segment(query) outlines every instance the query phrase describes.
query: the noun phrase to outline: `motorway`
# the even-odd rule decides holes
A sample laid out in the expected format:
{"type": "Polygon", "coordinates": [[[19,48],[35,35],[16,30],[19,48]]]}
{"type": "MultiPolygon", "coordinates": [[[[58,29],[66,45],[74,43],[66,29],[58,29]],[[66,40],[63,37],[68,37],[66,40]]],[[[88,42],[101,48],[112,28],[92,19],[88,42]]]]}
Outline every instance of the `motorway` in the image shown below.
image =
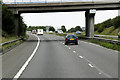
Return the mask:
{"type": "Polygon", "coordinates": [[[107,49],[97,45],[79,40],[79,44],[77,45],[69,44],[71,45],[64,45],[64,37],[62,37],[54,35],[50,35],[46,34],[38,36],[38,38],[36,36],[31,34],[29,34],[29,39],[20,45],[4,54],[3,55],[3,78],[13,78],[21,68],[25,62],[33,52],[38,42],[38,39],[39,37],[40,41],[38,48],[35,53],[35,54],[27,66],[20,75],[19,77],[22,78],[118,78],[118,52],[113,50],[107,49]]]}

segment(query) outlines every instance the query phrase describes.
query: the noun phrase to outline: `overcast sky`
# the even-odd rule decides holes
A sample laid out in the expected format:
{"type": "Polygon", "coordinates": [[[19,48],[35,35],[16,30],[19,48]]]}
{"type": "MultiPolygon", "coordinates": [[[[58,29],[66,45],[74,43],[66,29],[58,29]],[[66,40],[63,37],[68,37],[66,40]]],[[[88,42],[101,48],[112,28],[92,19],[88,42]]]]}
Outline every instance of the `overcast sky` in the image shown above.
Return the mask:
{"type": "MultiPolygon", "coordinates": [[[[33,13],[21,14],[21,17],[22,15],[24,21],[27,25],[28,26],[54,26],[56,29],[62,27],[60,26],[65,25],[67,29],[70,29],[71,27],[82,26],[80,27],[85,27],[85,12],[61,12],[57,13],[33,13]]],[[[97,11],[95,17],[95,24],[100,23],[108,19],[113,18],[117,16],[118,16],[118,10],[110,10],[106,11],[97,11]]]]}

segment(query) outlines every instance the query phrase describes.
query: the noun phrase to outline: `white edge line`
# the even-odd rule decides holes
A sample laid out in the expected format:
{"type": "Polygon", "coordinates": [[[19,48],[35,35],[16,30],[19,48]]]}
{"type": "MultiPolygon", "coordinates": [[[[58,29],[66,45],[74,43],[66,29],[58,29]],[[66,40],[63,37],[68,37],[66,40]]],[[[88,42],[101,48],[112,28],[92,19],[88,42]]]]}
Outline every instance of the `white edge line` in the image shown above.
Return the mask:
{"type": "Polygon", "coordinates": [[[25,69],[29,63],[32,59],[36,52],[39,46],[40,40],[40,38],[39,37],[35,35],[38,39],[38,41],[37,45],[32,54],[25,63],[22,67],[14,77],[13,79],[16,78],[18,79],[25,69]]]}

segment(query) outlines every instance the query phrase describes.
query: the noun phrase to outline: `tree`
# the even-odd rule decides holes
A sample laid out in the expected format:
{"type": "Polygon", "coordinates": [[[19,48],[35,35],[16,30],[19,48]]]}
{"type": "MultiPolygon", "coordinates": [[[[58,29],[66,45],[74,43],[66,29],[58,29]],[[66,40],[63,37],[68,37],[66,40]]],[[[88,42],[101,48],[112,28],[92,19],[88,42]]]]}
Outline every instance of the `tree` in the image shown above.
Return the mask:
{"type": "Polygon", "coordinates": [[[75,29],[75,31],[82,31],[82,30],[80,26],[76,26],[75,29]]]}
{"type": "Polygon", "coordinates": [[[61,25],[61,30],[64,32],[66,32],[66,29],[64,25],[62,27],[61,25]]]}
{"type": "Polygon", "coordinates": [[[9,36],[24,36],[26,31],[26,26],[23,21],[22,17],[20,17],[20,25],[18,31],[19,29],[18,33],[19,31],[18,35],[16,34],[16,30],[15,32],[17,26],[15,26],[15,17],[13,13],[9,10],[8,9],[6,5],[4,3],[2,6],[2,29],[3,31],[2,36],[7,37],[5,34],[8,34],[9,36]]]}
{"type": "Polygon", "coordinates": [[[117,16],[117,17],[113,19],[113,24],[115,28],[116,28],[120,27],[120,16],[117,16]]]}
{"type": "Polygon", "coordinates": [[[67,31],[70,32],[82,31],[81,27],[79,26],[74,27],[76,28],[72,28],[67,31]]]}
{"type": "MultiPolygon", "coordinates": [[[[14,22],[14,16],[11,11],[10,12],[4,4],[2,6],[2,30],[4,30],[7,34],[12,35],[15,33],[15,22],[14,24],[15,20],[14,22]]],[[[4,37],[4,34],[3,35],[4,37]]]]}
{"type": "Polygon", "coordinates": [[[54,32],[55,31],[54,27],[50,27],[49,30],[49,31],[53,31],[54,32]]]}
{"type": "Polygon", "coordinates": [[[76,31],[75,28],[72,28],[67,31],[69,32],[75,32],[76,31]]]}

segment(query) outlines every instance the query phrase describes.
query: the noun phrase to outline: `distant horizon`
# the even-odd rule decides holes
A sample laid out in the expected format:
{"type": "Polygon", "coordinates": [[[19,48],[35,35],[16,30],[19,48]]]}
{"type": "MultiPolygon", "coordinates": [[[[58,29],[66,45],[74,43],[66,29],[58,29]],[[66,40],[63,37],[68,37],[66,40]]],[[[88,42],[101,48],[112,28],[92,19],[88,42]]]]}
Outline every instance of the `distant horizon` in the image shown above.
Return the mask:
{"type": "MultiPolygon", "coordinates": [[[[55,27],[51,25],[37,25],[35,26],[35,25],[33,26],[30,25],[31,27],[42,27],[42,26],[51,26],[52,27],[55,27]]],[[[110,19],[113,19],[113,18],[110,18],[101,22],[99,22],[101,23],[106,21],[110,19]]],[[[116,17],[114,17],[115,18],[118,17],[116,16],[116,17]]],[[[78,26],[80,26],[82,28],[82,27],[79,25],[78,26]]],[[[63,24],[62,26],[64,26],[63,24]]],[[[96,23],[99,24],[99,23],[96,23]]],[[[118,15],[118,16],[120,16],[118,15]]],[[[29,26],[28,27],[29,27],[29,26]]],[[[76,27],[76,26],[75,27],[76,27]]]]}
{"type": "MultiPolygon", "coordinates": [[[[66,28],[67,30],[73,27],[73,28],[77,26],[85,27],[85,11],[80,11],[76,12],[66,12],[50,13],[25,13],[20,15],[23,17],[23,20],[27,26],[52,26],[56,28],[54,29],[57,29],[61,27],[62,25],[66,26],[66,28]]],[[[102,22],[111,18],[111,19],[116,17],[117,15],[118,17],[118,10],[107,10],[103,11],[97,11],[95,15],[95,24],[101,23],[102,22]]]]}

